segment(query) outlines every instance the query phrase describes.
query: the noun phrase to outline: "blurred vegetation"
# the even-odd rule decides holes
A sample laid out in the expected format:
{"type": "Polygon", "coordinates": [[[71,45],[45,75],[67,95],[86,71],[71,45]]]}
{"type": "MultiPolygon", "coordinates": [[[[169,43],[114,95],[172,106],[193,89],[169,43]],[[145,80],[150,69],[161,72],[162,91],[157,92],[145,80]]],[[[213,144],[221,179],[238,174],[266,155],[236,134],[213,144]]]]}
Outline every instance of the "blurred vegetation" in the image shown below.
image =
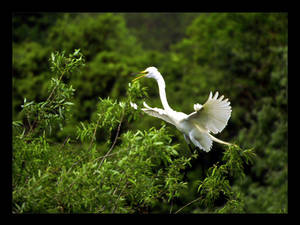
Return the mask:
{"type": "Polygon", "coordinates": [[[12,44],[13,58],[12,73],[13,163],[13,212],[57,212],[176,213],[287,213],[287,68],[287,58],[288,18],[287,13],[14,13],[12,17],[12,44]],[[161,107],[157,85],[153,79],[144,79],[132,86],[127,86],[133,78],[130,74],[143,70],[149,66],[156,66],[165,78],[168,101],[175,110],[187,113],[193,112],[193,103],[204,103],[210,91],[218,91],[230,99],[233,111],[228,125],[217,138],[237,143],[244,149],[255,149],[256,157],[252,159],[250,150],[232,149],[225,151],[223,147],[215,142],[210,152],[189,152],[182,134],[169,124],[164,127],[164,122],[133,110],[129,106],[129,99],[137,103],[145,101],[151,106],[161,107]],[[114,143],[116,132],[121,136],[115,144],[114,156],[102,162],[107,151],[114,143]],[[131,149],[129,154],[121,151],[125,148],[131,149]],[[153,154],[152,149],[165,154],[153,154]],[[210,193],[210,187],[215,187],[215,191],[210,193]]]}

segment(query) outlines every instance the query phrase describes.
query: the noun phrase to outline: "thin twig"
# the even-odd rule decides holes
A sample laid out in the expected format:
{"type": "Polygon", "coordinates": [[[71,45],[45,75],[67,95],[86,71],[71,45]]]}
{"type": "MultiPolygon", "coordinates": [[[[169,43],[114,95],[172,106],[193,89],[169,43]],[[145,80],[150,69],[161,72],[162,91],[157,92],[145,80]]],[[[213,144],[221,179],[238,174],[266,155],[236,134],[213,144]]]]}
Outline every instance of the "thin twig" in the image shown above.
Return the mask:
{"type": "Polygon", "coordinates": [[[32,127],[31,122],[30,121],[28,113],[27,116],[27,120],[31,131],[32,127]]]}
{"type": "Polygon", "coordinates": [[[67,137],[64,141],[62,145],[61,143],[60,150],[61,150],[67,142],[69,140],[69,136],[67,136],[67,137]]]}
{"type": "Polygon", "coordinates": [[[194,200],[182,207],[180,209],[175,212],[175,214],[176,214],[182,210],[186,207],[192,204],[197,201],[199,201],[202,197],[202,196],[194,200]]]}
{"type": "Polygon", "coordinates": [[[36,120],[34,121],[32,126],[30,126],[30,128],[26,135],[24,136],[26,137],[30,134],[32,134],[30,133],[34,131],[33,130],[36,126],[37,128],[37,125],[38,119],[34,119],[36,120]]]}
{"type": "Polygon", "coordinates": [[[122,177],[121,177],[118,183],[118,185],[115,189],[112,195],[114,195],[119,187],[121,183],[122,177]]]}
{"type": "Polygon", "coordinates": [[[95,139],[96,133],[100,119],[100,115],[99,118],[98,118],[96,126],[94,131],[93,136],[91,140],[89,145],[88,150],[90,150],[92,144],[94,139],[95,139]]]}
{"type": "Polygon", "coordinates": [[[104,161],[104,160],[110,153],[113,149],[116,143],[120,130],[121,124],[123,120],[124,114],[124,112],[123,112],[119,123],[116,135],[113,143],[111,147],[104,157],[103,158],[100,163],[98,167],[98,169],[101,167],[104,161]]]}
{"type": "MultiPolygon", "coordinates": [[[[46,101],[46,103],[49,99],[50,101],[50,99],[54,93],[54,92],[58,86],[57,84],[52,90],[46,101]]],[[[59,83],[60,82],[65,72],[66,71],[63,71],[59,79],[59,83]]]]}
{"type": "Polygon", "coordinates": [[[120,199],[121,195],[127,186],[128,184],[128,182],[126,182],[125,186],[124,186],[119,195],[114,205],[114,207],[112,211],[113,214],[115,210],[116,209],[118,200],[120,199]]]}
{"type": "MultiPolygon", "coordinates": [[[[37,117],[34,121],[32,126],[30,126],[30,129],[26,135],[26,138],[32,131],[33,133],[33,128],[34,130],[36,126],[37,128],[37,124],[38,120],[37,117]]],[[[52,90],[46,101],[46,102],[50,100],[50,99],[54,93],[54,92],[58,86],[57,84],[52,90]]],[[[63,71],[59,79],[59,83],[60,82],[65,72],[63,71]]]]}
{"type": "Polygon", "coordinates": [[[171,207],[169,213],[171,214],[172,213],[173,205],[173,198],[171,201],[171,207]]]}
{"type": "MultiPolygon", "coordinates": [[[[115,153],[108,154],[104,156],[99,157],[93,160],[96,161],[100,159],[114,155],[119,153],[122,152],[122,151],[117,151],[119,152],[113,152],[115,153]]],[[[124,151],[125,151],[124,149],[123,152],[124,151]]],[[[127,148],[126,150],[127,151],[127,148]]]]}

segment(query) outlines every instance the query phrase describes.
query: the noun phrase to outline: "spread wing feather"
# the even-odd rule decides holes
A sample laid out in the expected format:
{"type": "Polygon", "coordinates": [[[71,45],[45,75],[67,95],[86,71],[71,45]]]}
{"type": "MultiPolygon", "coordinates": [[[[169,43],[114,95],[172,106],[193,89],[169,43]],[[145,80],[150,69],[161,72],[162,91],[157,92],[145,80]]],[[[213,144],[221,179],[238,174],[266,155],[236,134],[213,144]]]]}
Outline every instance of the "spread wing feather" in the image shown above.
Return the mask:
{"type": "Polygon", "coordinates": [[[197,107],[194,106],[195,109],[199,109],[194,112],[188,115],[189,116],[185,119],[192,121],[211,132],[215,134],[221,132],[225,127],[231,115],[231,108],[230,103],[227,99],[223,100],[224,96],[222,95],[219,99],[218,97],[219,93],[217,91],[213,97],[212,92],[210,92],[209,96],[205,104],[201,107],[197,106],[197,107]]]}
{"type": "Polygon", "coordinates": [[[171,124],[173,124],[172,120],[169,117],[165,112],[163,109],[156,108],[152,108],[150,107],[144,102],[143,104],[145,108],[142,108],[143,111],[151,116],[159,118],[171,124]]]}

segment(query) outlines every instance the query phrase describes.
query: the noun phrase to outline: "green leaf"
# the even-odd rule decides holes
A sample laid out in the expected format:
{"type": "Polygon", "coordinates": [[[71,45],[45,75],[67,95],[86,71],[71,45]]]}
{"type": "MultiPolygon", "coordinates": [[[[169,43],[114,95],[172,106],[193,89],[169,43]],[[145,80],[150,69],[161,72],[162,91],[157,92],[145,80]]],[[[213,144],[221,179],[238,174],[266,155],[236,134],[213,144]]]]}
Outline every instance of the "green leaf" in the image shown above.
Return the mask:
{"type": "Polygon", "coordinates": [[[178,152],[174,149],[172,149],[172,153],[175,155],[178,155],[178,152]]]}
{"type": "Polygon", "coordinates": [[[63,118],[62,111],[61,107],[59,107],[59,114],[61,118],[63,118]]]}
{"type": "Polygon", "coordinates": [[[215,166],[212,172],[212,175],[213,177],[217,169],[217,166],[215,166]]]}
{"type": "Polygon", "coordinates": [[[197,191],[200,192],[200,190],[202,187],[203,183],[201,183],[198,187],[197,191]]]}
{"type": "Polygon", "coordinates": [[[74,103],[70,102],[66,102],[63,104],[68,105],[74,105],[74,103]]]}
{"type": "Polygon", "coordinates": [[[136,183],[133,179],[129,178],[128,179],[129,181],[135,185],[136,185],[136,183]]]}
{"type": "Polygon", "coordinates": [[[56,61],[55,60],[55,56],[53,52],[52,51],[51,56],[52,62],[56,61]]]}
{"type": "Polygon", "coordinates": [[[14,126],[23,126],[23,125],[22,121],[13,121],[12,124],[14,126]]]}

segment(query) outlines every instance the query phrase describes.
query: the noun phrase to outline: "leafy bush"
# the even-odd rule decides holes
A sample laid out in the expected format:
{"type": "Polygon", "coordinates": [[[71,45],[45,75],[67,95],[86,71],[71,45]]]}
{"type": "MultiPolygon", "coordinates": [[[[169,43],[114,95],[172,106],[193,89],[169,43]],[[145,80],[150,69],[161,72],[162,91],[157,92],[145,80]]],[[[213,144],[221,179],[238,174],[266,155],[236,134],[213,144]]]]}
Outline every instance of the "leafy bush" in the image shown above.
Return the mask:
{"type": "MultiPolygon", "coordinates": [[[[73,54],[66,57],[64,53],[52,53],[50,59],[52,73],[60,78],[53,78],[49,90],[50,94],[46,101],[37,103],[24,100],[23,111],[27,116],[28,124],[24,125],[19,121],[14,121],[13,152],[13,213],[35,212],[62,213],[142,213],[147,212],[156,205],[158,201],[169,202],[175,198],[179,197],[181,192],[187,188],[187,183],[182,172],[190,165],[191,158],[198,158],[197,150],[188,157],[183,155],[178,144],[173,145],[171,137],[163,126],[159,129],[152,128],[144,131],[137,130],[136,132],[129,130],[121,132],[122,123],[138,119],[142,111],[134,109],[131,105],[133,101],[141,105],[142,97],[146,95],[145,89],[140,87],[138,82],[128,85],[126,101],[118,101],[108,98],[99,100],[97,114],[89,123],[81,122],[77,129],[77,141],[67,136],[62,144],[53,144],[46,134],[51,135],[51,132],[46,132],[48,128],[61,123],[61,118],[65,118],[68,107],[72,105],[71,98],[74,91],[70,85],[69,89],[62,81],[63,74],[70,73],[84,65],[83,55],[76,49],[73,54]],[[99,145],[96,141],[98,135],[106,141],[99,145]]],[[[213,208],[214,201],[219,197],[219,192],[223,192],[230,197],[230,185],[224,173],[243,174],[242,158],[251,159],[253,153],[249,150],[245,151],[235,147],[227,150],[224,154],[223,160],[227,163],[221,166],[209,169],[207,178],[200,182],[199,191],[205,200],[205,204],[213,208]]]]}
{"type": "Polygon", "coordinates": [[[40,13],[36,14],[13,14],[13,91],[12,113],[13,117],[13,212],[78,212],[201,213],[287,213],[287,13],[226,13],[160,14],[88,13],[66,13],[60,14],[40,13]],[[146,79],[127,85],[133,78],[129,75],[149,66],[156,66],[166,79],[168,100],[173,109],[187,113],[193,112],[193,103],[205,103],[209,91],[218,91],[230,99],[233,109],[232,116],[226,129],[219,135],[220,139],[237,143],[246,149],[254,149],[257,156],[253,161],[252,150],[233,148],[224,150],[223,146],[215,144],[211,152],[194,151],[189,152],[181,133],[163,122],[144,115],[139,109],[143,100],[151,105],[160,107],[160,103],[157,86],[152,79],[146,79]],[[77,60],[76,69],[61,75],[72,60],[77,60]],[[138,110],[132,108],[130,102],[136,102],[138,110]],[[55,70],[54,62],[60,65],[55,70]]]}

